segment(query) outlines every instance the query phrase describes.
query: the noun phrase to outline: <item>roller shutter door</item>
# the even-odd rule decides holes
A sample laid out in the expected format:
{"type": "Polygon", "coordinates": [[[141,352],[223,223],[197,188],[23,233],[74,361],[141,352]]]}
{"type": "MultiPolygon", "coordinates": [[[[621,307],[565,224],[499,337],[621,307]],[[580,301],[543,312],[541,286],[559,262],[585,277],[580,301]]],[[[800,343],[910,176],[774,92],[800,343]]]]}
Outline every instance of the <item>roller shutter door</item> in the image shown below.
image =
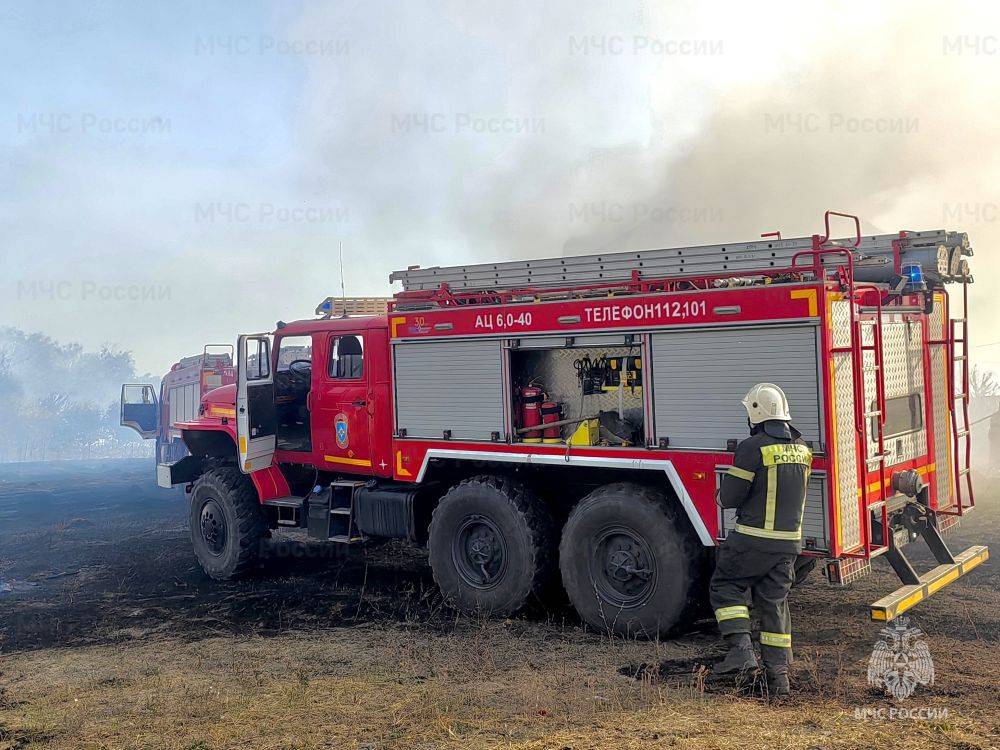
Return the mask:
{"type": "Polygon", "coordinates": [[[655,432],[657,438],[668,438],[670,448],[689,448],[725,450],[729,439],[744,439],[747,435],[746,413],[741,404],[742,397],[757,382],[770,382],[779,385],[788,397],[794,424],[813,445],[815,450],[821,449],[821,406],[816,326],[769,326],[765,327],[675,331],[652,334],[651,355],[655,432]]]}
{"type": "Polygon", "coordinates": [[[454,439],[490,440],[493,432],[504,433],[501,350],[499,341],[468,340],[396,344],[394,348],[396,428],[406,430],[406,437],[441,438],[445,430],[450,430],[454,439]]]}

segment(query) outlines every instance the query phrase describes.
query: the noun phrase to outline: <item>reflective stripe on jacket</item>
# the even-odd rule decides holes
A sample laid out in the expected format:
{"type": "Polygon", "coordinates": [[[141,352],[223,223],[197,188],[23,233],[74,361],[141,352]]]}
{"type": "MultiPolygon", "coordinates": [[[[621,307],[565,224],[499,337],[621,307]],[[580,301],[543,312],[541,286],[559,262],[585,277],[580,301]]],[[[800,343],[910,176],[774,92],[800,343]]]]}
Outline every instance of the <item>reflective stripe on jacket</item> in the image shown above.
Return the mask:
{"type": "Polygon", "coordinates": [[[723,477],[720,490],[720,502],[723,508],[737,508],[736,532],[760,540],[761,546],[777,550],[799,552],[801,547],[802,521],[808,480],[812,462],[812,452],[797,430],[783,422],[769,421],[755,427],[752,436],[739,444],[734,455],[732,466],[723,477]]]}

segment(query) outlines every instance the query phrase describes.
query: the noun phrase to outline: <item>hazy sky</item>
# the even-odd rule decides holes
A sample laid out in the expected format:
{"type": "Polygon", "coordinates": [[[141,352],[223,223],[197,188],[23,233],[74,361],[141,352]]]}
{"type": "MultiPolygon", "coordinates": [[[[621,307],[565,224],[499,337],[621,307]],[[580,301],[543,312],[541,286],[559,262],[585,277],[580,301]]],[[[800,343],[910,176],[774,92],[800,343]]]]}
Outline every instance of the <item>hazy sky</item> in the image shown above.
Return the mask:
{"type": "MultiPolygon", "coordinates": [[[[988,3],[857,2],[744,4],[607,2],[369,2],[4,3],[0,8],[0,250],[3,260],[0,322],[95,347],[107,341],[134,350],[140,369],[158,372],[208,342],[229,342],[240,332],[272,329],[276,320],[308,317],[322,297],[339,292],[338,241],[344,242],[348,294],[388,294],[387,273],[400,267],[745,239],[779,228],[788,236],[818,232],[824,208],[859,213],[868,232],[944,228],[968,231],[976,248],[973,343],[1000,341],[993,244],[1000,239],[1000,6],[988,3]]],[[[1000,347],[978,347],[977,359],[1000,370],[1000,347]]]]}

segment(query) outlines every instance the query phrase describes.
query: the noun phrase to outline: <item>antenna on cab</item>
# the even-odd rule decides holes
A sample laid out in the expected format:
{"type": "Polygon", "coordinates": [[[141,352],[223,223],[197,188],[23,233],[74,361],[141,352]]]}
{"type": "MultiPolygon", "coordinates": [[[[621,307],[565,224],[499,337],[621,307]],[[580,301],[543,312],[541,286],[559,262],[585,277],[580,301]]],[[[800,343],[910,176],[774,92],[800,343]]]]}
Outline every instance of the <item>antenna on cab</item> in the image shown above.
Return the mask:
{"type": "Polygon", "coordinates": [[[339,257],[340,263],[341,283],[343,307],[342,317],[348,317],[346,297],[346,289],[344,277],[343,246],[342,239],[339,243],[339,257]]]}

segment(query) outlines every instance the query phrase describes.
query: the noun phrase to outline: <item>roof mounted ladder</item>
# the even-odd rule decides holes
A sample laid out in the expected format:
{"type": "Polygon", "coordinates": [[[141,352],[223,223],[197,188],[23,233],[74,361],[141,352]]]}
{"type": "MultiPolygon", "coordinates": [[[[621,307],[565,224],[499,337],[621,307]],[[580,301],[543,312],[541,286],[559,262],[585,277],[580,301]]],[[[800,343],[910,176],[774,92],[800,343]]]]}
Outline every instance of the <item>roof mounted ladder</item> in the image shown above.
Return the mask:
{"type": "MultiPolygon", "coordinates": [[[[765,274],[791,270],[810,272],[814,267],[796,264],[793,259],[799,254],[815,249],[817,237],[771,238],[736,243],[604,253],[470,265],[422,268],[416,266],[390,273],[389,282],[401,281],[404,292],[430,292],[445,287],[454,293],[528,289],[562,288],[588,284],[609,285],[646,279],[724,277],[729,275],[765,274]]],[[[899,262],[900,243],[908,249],[938,249],[941,245],[964,254],[970,253],[967,236],[963,233],[941,230],[862,236],[829,240],[829,219],[827,215],[827,235],[821,238],[824,248],[844,248],[854,256],[856,269],[869,264],[881,269],[899,262]]],[[[823,264],[833,264],[837,258],[820,258],[823,264]]]]}

